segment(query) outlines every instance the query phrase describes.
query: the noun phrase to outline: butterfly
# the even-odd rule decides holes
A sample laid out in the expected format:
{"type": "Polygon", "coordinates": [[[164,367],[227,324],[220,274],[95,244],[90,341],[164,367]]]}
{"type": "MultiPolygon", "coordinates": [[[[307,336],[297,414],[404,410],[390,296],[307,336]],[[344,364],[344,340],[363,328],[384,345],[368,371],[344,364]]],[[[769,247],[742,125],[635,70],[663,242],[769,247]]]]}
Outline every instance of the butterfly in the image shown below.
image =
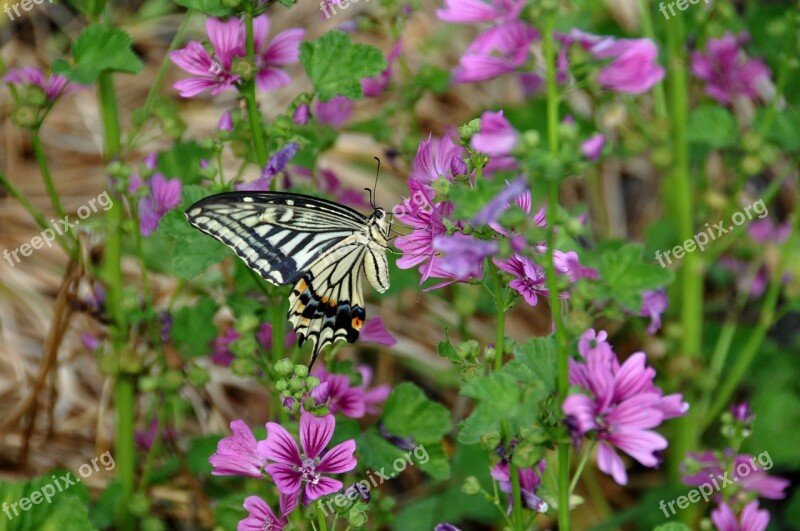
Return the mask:
{"type": "Polygon", "coordinates": [[[365,320],[365,310],[361,281],[362,271],[376,291],[385,292],[389,287],[387,252],[390,229],[386,210],[373,206],[374,211],[368,218],[354,210],[330,201],[306,195],[284,192],[247,192],[241,191],[216,194],[197,201],[185,211],[186,218],[192,226],[227,245],[252,269],[269,282],[276,285],[294,285],[289,298],[288,318],[295,330],[300,347],[307,340],[313,341],[313,351],[309,369],[323,348],[340,340],[354,343],[365,320]]]}

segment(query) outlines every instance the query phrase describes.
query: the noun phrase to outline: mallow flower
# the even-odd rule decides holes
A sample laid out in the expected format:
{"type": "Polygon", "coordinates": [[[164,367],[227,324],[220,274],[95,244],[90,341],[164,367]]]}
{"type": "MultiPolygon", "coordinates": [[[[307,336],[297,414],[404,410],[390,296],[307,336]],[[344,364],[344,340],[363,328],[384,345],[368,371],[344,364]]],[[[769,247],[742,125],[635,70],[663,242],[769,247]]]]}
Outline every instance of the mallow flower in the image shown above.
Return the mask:
{"type": "Polygon", "coordinates": [[[19,87],[32,86],[37,87],[43,91],[47,102],[53,102],[60,96],[79,90],[85,89],[90,87],[70,82],[67,78],[57,74],[52,74],[47,78],[43,71],[34,67],[24,67],[17,69],[9,69],[5,77],[5,82],[19,87]]]}
{"type": "Polygon", "coordinates": [[[729,505],[724,502],[720,503],[718,507],[711,512],[711,520],[717,531],[765,531],[769,523],[770,518],[767,510],[759,510],[759,504],[757,500],[754,500],[744,506],[738,518],[729,505]]]}
{"type": "Polygon", "coordinates": [[[212,475],[231,475],[246,476],[261,479],[263,476],[262,471],[267,459],[258,450],[257,441],[252,431],[243,420],[234,420],[230,425],[233,435],[220,440],[216,452],[208,459],[213,468],[212,475]]]}
{"type": "Polygon", "coordinates": [[[724,105],[730,105],[736,97],[743,97],[753,99],[759,96],[759,84],[769,79],[771,73],[769,68],[760,59],[747,57],[741,47],[749,39],[746,34],[735,36],[729,32],[724,37],[717,39],[711,39],[707,42],[705,52],[695,51],[691,53],[691,69],[694,76],[706,83],[705,90],[707,95],[724,105]]]}
{"type": "Polygon", "coordinates": [[[166,213],[178,206],[181,201],[181,182],[177,179],[167,179],[161,174],[157,173],[150,178],[149,183],[149,195],[141,198],[138,205],[138,212],[140,223],[140,233],[144,236],[148,236],[157,229],[160,221],[166,213]]]}
{"type": "Polygon", "coordinates": [[[493,0],[489,1],[479,0],[444,0],[444,9],[437,9],[436,14],[439,19],[447,22],[469,24],[484,22],[501,23],[516,20],[525,4],[525,0],[493,0]]]}
{"type": "Polygon", "coordinates": [[[515,71],[523,66],[527,61],[530,55],[530,45],[539,38],[539,33],[532,27],[519,20],[515,20],[504,24],[490,28],[480,33],[464,52],[459,65],[455,70],[453,80],[458,83],[463,83],[483,81],[495,78],[515,71]]]}
{"type": "Polygon", "coordinates": [[[282,531],[288,522],[285,516],[277,517],[266,502],[258,496],[249,496],[244,501],[243,506],[248,512],[248,516],[239,522],[237,527],[237,531],[282,531]]]}

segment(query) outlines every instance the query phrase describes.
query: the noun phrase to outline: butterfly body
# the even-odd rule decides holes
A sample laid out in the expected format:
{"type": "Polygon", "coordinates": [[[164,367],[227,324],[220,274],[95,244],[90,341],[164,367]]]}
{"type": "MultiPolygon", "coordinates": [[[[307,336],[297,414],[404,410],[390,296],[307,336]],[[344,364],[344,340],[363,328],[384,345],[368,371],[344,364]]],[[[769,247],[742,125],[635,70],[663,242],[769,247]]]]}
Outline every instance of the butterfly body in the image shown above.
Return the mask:
{"type": "Polygon", "coordinates": [[[351,209],[326,200],[299,194],[279,192],[229,192],[209,196],[197,202],[186,210],[186,218],[194,227],[226,244],[251,268],[266,280],[277,285],[294,285],[289,300],[288,318],[297,334],[300,346],[309,339],[314,343],[311,365],[323,347],[341,340],[355,342],[365,319],[365,312],[361,282],[362,271],[376,290],[383,292],[389,288],[387,253],[390,228],[385,210],[376,207],[369,218],[351,209]]]}

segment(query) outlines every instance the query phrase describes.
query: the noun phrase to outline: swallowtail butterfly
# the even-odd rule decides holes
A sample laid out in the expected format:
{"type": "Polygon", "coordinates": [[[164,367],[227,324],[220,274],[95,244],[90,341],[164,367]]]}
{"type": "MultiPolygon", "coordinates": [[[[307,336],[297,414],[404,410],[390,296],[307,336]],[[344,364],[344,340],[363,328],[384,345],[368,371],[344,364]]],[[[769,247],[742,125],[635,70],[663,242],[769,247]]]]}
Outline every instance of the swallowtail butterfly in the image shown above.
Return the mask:
{"type": "Polygon", "coordinates": [[[368,218],[352,209],[320,198],[285,192],[229,192],[209,196],[197,202],[186,210],[185,215],[191,225],[227,245],[251,268],[268,281],[277,285],[294,285],[289,300],[288,318],[298,336],[299,346],[310,339],[314,346],[310,367],[324,347],[340,340],[355,342],[366,317],[361,284],[362,271],[376,291],[385,292],[389,287],[387,254],[390,227],[385,209],[376,208],[368,218]]]}

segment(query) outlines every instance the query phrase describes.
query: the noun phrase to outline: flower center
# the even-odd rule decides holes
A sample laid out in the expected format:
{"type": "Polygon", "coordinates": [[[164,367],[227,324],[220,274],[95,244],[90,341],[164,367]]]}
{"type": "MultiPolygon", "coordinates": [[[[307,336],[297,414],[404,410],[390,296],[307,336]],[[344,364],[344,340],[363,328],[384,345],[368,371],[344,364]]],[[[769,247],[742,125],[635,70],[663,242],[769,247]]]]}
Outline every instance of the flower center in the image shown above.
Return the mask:
{"type": "Polygon", "coordinates": [[[209,72],[215,76],[219,76],[223,73],[224,69],[223,68],[218,62],[214,61],[213,61],[211,66],[209,68],[209,72]]]}
{"type": "Polygon", "coordinates": [[[262,530],[263,531],[273,531],[276,529],[274,520],[268,516],[267,516],[261,528],[262,530]]]}
{"type": "Polygon", "coordinates": [[[317,460],[312,458],[305,458],[302,462],[302,466],[297,469],[301,474],[303,480],[313,485],[318,485],[320,478],[320,474],[316,472],[317,460]]]}

